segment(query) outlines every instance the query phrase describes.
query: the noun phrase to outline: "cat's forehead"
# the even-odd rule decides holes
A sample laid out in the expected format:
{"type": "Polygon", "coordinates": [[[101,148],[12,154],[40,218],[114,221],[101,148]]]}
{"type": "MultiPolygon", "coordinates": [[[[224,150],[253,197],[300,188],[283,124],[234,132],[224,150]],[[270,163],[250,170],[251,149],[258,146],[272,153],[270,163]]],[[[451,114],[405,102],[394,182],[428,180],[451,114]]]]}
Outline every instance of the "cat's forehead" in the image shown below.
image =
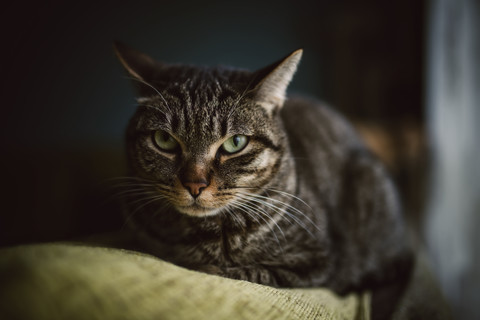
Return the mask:
{"type": "Polygon", "coordinates": [[[179,87],[198,92],[202,90],[211,90],[215,92],[221,93],[220,90],[233,90],[232,93],[246,88],[252,76],[251,72],[244,70],[218,66],[219,67],[207,67],[183,65],[169,65],[155,72],[154,79],[155,86],[161,89],[170,90],[174,90],[179,87]]]}
{"type": "Polygon", "coordinates": [[[139,99],[140,105],[146,106],[147,116],[152,126],[159,126],[163,129],[181,136],[193,136],[197,138],[208,139],[216,139],[234,134],[247,134],[252,131],[255,123],[254,119],[259,119],[258,112],[255,112],[254,104],[249,99],[243,99],[238,95],[225,96],[220,98],[204,91],[199,93],[186,91],[180,94],[163,93],[154,97],[143,99],[139,99]]]}
{"type": "Polygon", "coordinates": [[[248,90],[248,80],[249,74],[245,72],[218,67],[214,68],[187,66],[170,66],[157,73],[154,78],[151,84],[155,89],[150,98],[158,103],[163,103],[172,105],[176,109],[187,108],[194,112],[202,114],[206,112],[213,113],[225,110],[220,110],[232,105],[243,94],[248,90]]]}
{"type": "Polygon", "coordinates": [[[167,86],[159,87],[153,96],[138,99],[139,104],[147,107],[145,116],[150,128],[160,128],[173,134],[191,148],[202,147],[197,143],[202,140],[202,145],[217,143],[221,139],[236,134],[242,134],[251,135],[255,130],[255,121],[259,116],[255,110],[253,103],[244,95],[244,91],[240,91],[228,83],[223,83],[217,78],[189,78],[180,82],[171,81],[167,86]]]}

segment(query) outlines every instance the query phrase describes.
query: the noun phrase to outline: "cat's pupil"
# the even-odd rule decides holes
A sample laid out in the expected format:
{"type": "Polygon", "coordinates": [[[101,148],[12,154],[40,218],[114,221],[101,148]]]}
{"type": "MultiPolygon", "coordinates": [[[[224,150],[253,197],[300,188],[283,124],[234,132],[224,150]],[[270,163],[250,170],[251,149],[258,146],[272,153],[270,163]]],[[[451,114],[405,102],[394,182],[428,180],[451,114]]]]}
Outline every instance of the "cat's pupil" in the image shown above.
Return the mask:
{"type": "Polygon", "coordinates": [[[237,135],[236,134],[233,138],[233,142],[236,147],[238,147],[239,143],[240,145],[241,138],[237,135]]]}
{"type": "Polygon", "coordinates": [[[168,141],[170,139],[170,135],[166,132],[162,132],[162,137],[163,141],[168,141]]]}

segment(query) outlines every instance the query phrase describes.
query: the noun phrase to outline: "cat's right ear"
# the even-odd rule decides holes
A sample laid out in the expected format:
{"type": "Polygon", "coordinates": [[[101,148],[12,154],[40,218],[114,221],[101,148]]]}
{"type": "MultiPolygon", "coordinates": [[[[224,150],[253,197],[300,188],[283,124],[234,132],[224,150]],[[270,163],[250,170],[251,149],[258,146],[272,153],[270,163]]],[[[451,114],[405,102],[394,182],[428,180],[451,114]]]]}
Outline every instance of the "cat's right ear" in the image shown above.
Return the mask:
{"type": "Polygon", "coordinates": [[[114,51],[117,57],[122,65],[130,76],[139,81],[144,82],[149,82],[153,74],[154,69],[159,66],[159,63],[147,55],[137,51],[134,49],[120,42],[116,41],[114,43],[114,51]]]}
{"type": "Polygon", "coordinates": [[[301,59],[303,51],[302,49],[298,49],[282,59],[271,65],[257,71],[254,75],[258,82],[252,91],[255,93],[257,101],[270,113],[274,109],[282,106],[285,100],[287,88],[294,74],[301,59]]]}

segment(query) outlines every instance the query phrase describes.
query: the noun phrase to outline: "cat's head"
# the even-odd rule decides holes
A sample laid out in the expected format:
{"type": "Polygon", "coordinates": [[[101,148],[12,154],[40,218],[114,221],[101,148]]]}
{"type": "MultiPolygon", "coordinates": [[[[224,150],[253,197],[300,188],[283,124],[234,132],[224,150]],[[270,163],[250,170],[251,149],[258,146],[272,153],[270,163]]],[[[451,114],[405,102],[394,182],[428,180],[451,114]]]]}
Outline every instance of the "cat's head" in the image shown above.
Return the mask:
{"type": "Polygon", "coordinates": [[[288,182],[291,178],[285,168],[289,158],[287,140],[280,119],[280,110],[284,102],[287,87],[292,78],[302,55],[302,50],[298,50],[272,65],[254,72],[219,67],[209,68],[180,65],[169,65],[161,63],[118,42],[114,47],[118,58],[133,80],[137,90],[138,108],[130,123],[127,133],[127,143],[128,161],[133,174],[152,183],[150,192],[157,193],[157,197],[179,212],[193,216],[213,215],[232,206],[242,205],[249,194],[262,192],[267,188],[288,182]]]}

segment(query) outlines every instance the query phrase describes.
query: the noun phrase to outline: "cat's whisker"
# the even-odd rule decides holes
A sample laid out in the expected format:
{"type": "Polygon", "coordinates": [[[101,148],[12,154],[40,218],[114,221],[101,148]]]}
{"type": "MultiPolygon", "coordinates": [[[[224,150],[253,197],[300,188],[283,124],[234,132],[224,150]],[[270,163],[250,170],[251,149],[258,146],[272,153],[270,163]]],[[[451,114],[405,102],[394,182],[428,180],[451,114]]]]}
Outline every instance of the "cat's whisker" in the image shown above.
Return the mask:
{"type": "Polygon", "coordinates": [[[268,191],[269,191],[281,194],[281,195],[292,198],[300,202],[306,206],[311,210],[313,210],[310,205],[300,198],[299,197],[287,192],[280,190],[271,188],[259,187],[245,187],[241,186],[236,188],[246,189],[263,190],[267,192],[268,191]]]}
{"type": "Polygon", "coordinates": [[[277,222],[266,210],[259,206],[250,202],[250,199],[240,196],[239,199],[243,200],[242,204],[249,207],[255,213],[259,212],[260,213],[259,218],[260,216],[263,220],[263,221],[267,223],[268,222],[261,217],[264,216],[271,220],[273,224],[277,227],[280,232],[285,240],[286,240],[285,234],[277,222]]]}
{"type": "Polygon", "coordinates": [[[152,192],[157,192],[161,191],[165,193],[169,191],[169,188],[160,184],[156,181],[142,178],[134,177],[119,177],[110,179],[111,183],[111,189],[119,189],[119,192],[115,195],[120,195],[124,192],[127,192],[128,190],[143,191],[141,190],[152,192]]]}
{"type": "MultiPolygon", "coordinates": [[[[271,197],[266,197],[261,195],[255,194],[250,194],[249,192],[249,195],[254,196],[261,199],[270,200],[276,203],[286,206],[290,209],[294,211],[296,213],[304,217],[310,223],[318,230],[321,231],[321,229],[312,221],[310,217],[303,212],[292,205],[271,197]]],[[[313,212],[313,209],[304,201],[300,198],[289,193],[274,189],[270,189],[264,188],[262,189],[269,191],[277,192],[281,194],[292,198],[298,201],[299,201],[306,206],[313,212]]]]}
{"type": "Polygon", "coordinates": [[[239,192],[239,194],[245,195],[251,199],[255,199],[262,202],[263,203],[275,206],[276,208],[277,206],[273,204],[267,202],[270,201],[277,203],[295,211],[296,212],[303,215],[303,212],[302,212],[293,206],[289,204],[274,198],[251,193],[239,192]]]}
{"type": "Polygon", "coordinates": [[[245,227],[246,227],[245,221],[241,214],[236,210],[234,210],[228,206],[227,205],[221,212],[222,215],[230,220],[235,224],[241,228],[245,231],[245,227]]]}
{"type": "Polygon", "coordinates": [[[164,196],[162,195],[161,195],[150,193],[152,194],[146,193],[137,194],[137,195],[141,195],[144,197],[136,197],[135,200],[129,201],[127,201],[129,205],[131,205],[132,206],[147,200],[154,199],[154,198],[158,199],[162,198],[163,200],[164,196]]]}
{"type": "Polygon", "coordinates": [[[124,187],[128,187],[133,185],[135,184],[139,185],[140,184],[144,186],[149,186],[151,185],[155,182],[153,181],[141,178],[129,176],[118,176],[116,177],[111,177],[103,180],[98,184],[103,188],[116,189],[124,187]]]}
{"type": "Polygon", "coordinates": [[[112,189],[116,189],[120,191],[125,190],[140,190],[157,191],[155,192],[162,191],[166,191],[169,189],[167,188],[157,184],[151,184],[131,183],[121,183],[123,184],[118,184],[112,187],[112,189]]]}
{"type": "Polygon", "coordinates": [[[112,183],[111,182],[111,187],[116,188],[123,187],[138,186],[147,187],[151,187],[157,185],[153,182],[142,181],[138,180],[138,181],[133,180],[129,181],[125,180],[121,181],[120,180],[112,183]]]}
{"type": "Polygon", "coordinates": [[[106,199],[105,198],[104,203],[108,203],[114,200],[119,199],[124,199],[128,197],[145,195],[146,194],[153,194],[153,192],[147,191],[143,189],[138,189],[136,190],[127,190],[120,192],[117,193],[110,196],[106,199]]]}
{"type": "Polygon", "coordinates": [[[120,190],[124,189],[137,188],[141,188],[148,189],[153,188],[157,186],[156,184],[150,182],[134,181],[118,181],[120,182],[112,183],[110,186],[111,189],[116,189],[116,190],[120,189],[120,190]]]}
{"type": "Polygon", "coordinates": [[[150,108],[158,112],[158,111],[162,113],[166,116],[168,117],[170,113],[168,108],[167,112],[164,110],[162,110],[161,106],[148,105],[146,104],[140,103],[136,105],[140,107],[150,108]]]}
{"type": "MultiPolygon", "coordinates": [[[[240,226],[244,231],[244,226],[245,224],[239,216],[239,214],[234,210],[228,206],[224,208],[224,211],[226,211],[233,221],[235,223],[240,226]]],[[[222,210],[222,214],[224,213],[222,210]]],[[[226,214],[225,215],[226,217],[226,214]]]]}
{"type": "Polygon", "coordinates": [[[154,182],[149,182],[143,181],[137,180],[139,181],[132,180],[130,181],[126,180],[120,181],[122,180],[117,180],[119,181],[113,182],[111,183],[111,187],[114,188],[122,188],[139,186],[142,187],[152,187],[156,185],[154,182]]]}
{"type": "Polygon", "coordinates": [[[172,114],[173,113],[172,109],[171,109],[163,95],[162,95],[158,89],[157,89],[152,85],[145,81],[144,80],[133,77],[126,77],[132,80],[137,81],[145,85],[146,85],[152,89],[158,94],[165,104],[165,105],[169,110],[172,114]]]}
{"type": "Polygon", "coordinates": [[[246,209],[248,209],[248,213],[250,218],[251,218],[256,222],[260,222],[259,219],[259,218],[264,222],[268,224],[268,222],[263,218],[264,214],[261,210],[259,215],[257,211],[260,209],[253,206],[252,206],[246,201],[240,201],[244,199],[237,199],[235,203],[246,209]]]}
{"type": "Polygon", "coordinates": [[[227,116],[227,120],[229,120],[231,116],[233,116],[238,109],[237,107],[242,99],[243,99],[250,90],[252,84],[256,78],[254,77],[252,77],[244,90],[236,100],[232,108],[227,116]]]}
{"type": "Polygon", "coordinates": [[[106,183],[110,183],[118,181],[137,181],[148,182],[152,183],[156,181],[152,180],[134,176],[116,176],[118,177],[113,177],[105,179],[104,182],[106,183]]]}
{"type": "Polygon", "coordinates": [[[129,215],[125,218],[125,222],[124,225],[128,224],[135,215],[143,208],[148,205],[157,201],[162,201],[165,197],[162,195],[157,195],[155,196],[151,197],[146,197],[139,199],[138,199],[132,203],[130,203],[131,205],[140,202],[144,201],[146,202],[137,207],[129,213],[129,215]]]}
{"type": "MultiPolygon", "coordinates": [[[[282,247],[279,239],[271,225],[268,222],[262,215],[256,214],[257,212],[254,207],[249,206],[245,203],[237,201],[235,207],[249,216],[249,217],[255,221],[259,222],[257,218],[260,218],[266,225],[270,230],[274,237],[278,245],[280,250],[283,252],[283,247],[282,247]]],[[[286,240],[285,236],[283,232],[276,222],[272,220],[273,224],[278,227],[284,238],[286,240]]],[[[271,220],[272,218],[268,216],[271,220]]]]}
{"type": "MultiPolygon", "coordinates": [[[[242,212],[246,213],[249,218],[250,218],[255,222],[260,222],[258,218],[261,216],[257,215],[256,215],[254,211],[249,207],[245,205],[246,204],[238,201],[235,201],[234,204],[233,204],[236,209],[240,209],[242,212]]],[[[266,223],[266,222],[264,219],[263,221],[266,223]]]]}
{"type": "Polygon", "coordinates": [[[289,197],[298,201],[306,206],[311,210],[313,211],[313,208],[307,203],[302,199],[292,194],[281,190],[270,188],[265,188],[264,190],[273,192],[278,193],[285,196],[289,197]]]}
{"type": "MultiPolygon", "coordinates": [[[[314,221],[312,221],[310,217],[302,211],[295,207],[295,206],[288,204],[287,204],[279,200],[272,198],[269,197],[268,199],[270,199],[275,202],[285,205],[287,205],[288,208],[294,211],[294,212],[287,211],[289,212],[287,213],[296,213],[301,216],[303,217],[310,223],[319,231],[321,231],[321,230],[314,221]]],[[[296,198],[309,208],[313,214],[313,209],[306,203],[304,201],[297,197],[294,198],[296,198]]],[[[267,190],[267,194],[268,196],[268,192],[267,190]]]]}
{"type": "MultiPolygon", "coordinates": [[[[281,215],[285,215],[291,219],[306,231],[313,237],[315,237],[301,219],[300,219],[287,209],[294,209],[301,214],[304,215],[302,212],[295,208],[278,200],[266,197],[262,197],[254,194],[249,194],[243,193],[248,199],[250,201],[258,203],[268,207],[281,215]],[[285,206],[284,208],[268,202],[265,199],[279,202],[285,206]]],[[[310,220],[309,220],[315,228],[320,229],[310,220]]]]}
{"type": "Polygon", "coordinates": [[[109,192],[109,194],[107,198],[103,200],[103,204],[106,204],[111,202],[115,200],[124,199],[127,197],[144,195],[145,194],[156,194],[155,190],[150,190],[150,188],[146,188],[143,186],[139,186],[134,185],[130,186],[125,186],[117,187],[118,191],[113,192],[109,192]]]}
{"type": "MultiPolygon", "coordinates": [[[[271,203],[269,203],[263,199],[256,197],[255,201],[257,201],[264,204],[277,211],[278,212],[286,214],[289,217],[293,220],[299,225],[303,228],[308,231],[306,224],[293,213],[295,213],[299,214],[307,218],[308,218],[304,213],[292,206],[284,203],[281,201],[271,198],[265,197],[265,199],[277,202],[281,205],[285,206],[283,207],[279,206],[271,203]],[[289,211],[289,209],[293,211],[293,212],[289,211]]],[[[315,225],[312,221],[308,221],[311,222],[315,227],[315,225]]]]}
{"type": "MultiPolygon", "coordinates": [[[[280,213],[280,215],[283,215],[284,211],[282,210],[277,210],[280,209],[280,208],[273,205],[267,202],[262,199],[257,199],[252,196],[247,194],[243,194],[242,196],[244,200],[249,201],[250,203],[254,202],[253,203],[266,206],[278,213],[280,213]]],[[[259,208],[260,208],[260,206],[256,206],[259,208]]],[[[263,208],[264,212],[267,212],[264,210],[263,208]]]]}
{"type": "Polygon", "coordinates": [[[163,209],[169,205],[169,201],[162,201],[168,197],[158,191],[166,192],[168,188],[160,186],[157,181],[133,176],[124,176],[122,177],[116,177],[108,179],[107,182],[111,183],[113,189],[119,190],[112,195],[111,195],[108,201],[110,201],[116,198],[120,198],[131,207],[129,214],[125,217],[124,226],[129,223],[130,223],[134,216],[146,206],[157,201],[161,207],[154,211],[156,212],[149,216],[153,218],[159,214],[163,209]]]}
{"type": "Polygon", "coordinates": [[[166,201],[162,201],[161,204],[161,206],[150,215],[152,222],[154,218],[156,218],[160,213],[161,215],[163,211],[164,212],[165,209],[171,207],[170,203],[166,201]]]}

